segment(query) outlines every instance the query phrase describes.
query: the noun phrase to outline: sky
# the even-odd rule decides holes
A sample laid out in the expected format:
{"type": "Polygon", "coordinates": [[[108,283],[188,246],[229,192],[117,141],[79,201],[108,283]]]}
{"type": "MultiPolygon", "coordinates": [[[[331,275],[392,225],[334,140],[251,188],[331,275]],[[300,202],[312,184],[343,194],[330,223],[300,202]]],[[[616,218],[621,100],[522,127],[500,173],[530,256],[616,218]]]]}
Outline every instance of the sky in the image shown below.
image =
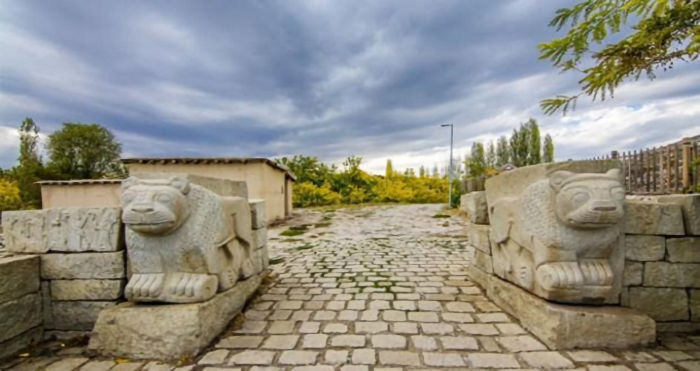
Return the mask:
{"type": "Polygon", "coordinates": [[[389,157],[395,169],[446,166],[449,153],[449,130],[439,124],[453,123],[455,156],[464,156],[474,141],[489,141],[506,134],[530,117],[539,121],[541,132],[553,135],[556,160],[581,159],[608,153],[661,145],[700,133],[700,62],[677,63],[671,72],[659,72],[657,79],[628,82],[616,91],[615,98],[599,102],[583,97],[572,114],[547,116],[539,110],[540,99],[577,92],[579,74],[560,74],[549,62],[538,59],[537,45],[561,34],[546,25],[557,9],[573,1],[502,0],[498,1],[421,0],[371,1],[183,1],[68,1],[0,0],[0,168],[16,164],[18,142],[17,129],[24,117],[32,117],[45,137],[66,122],[98,123],[111,130],[123,147],[123,157],[278,157],[299,154],[316,156],[324,162],[340,164],[349,155],[362,156],[364,170],[381,174],[389,157]]]}

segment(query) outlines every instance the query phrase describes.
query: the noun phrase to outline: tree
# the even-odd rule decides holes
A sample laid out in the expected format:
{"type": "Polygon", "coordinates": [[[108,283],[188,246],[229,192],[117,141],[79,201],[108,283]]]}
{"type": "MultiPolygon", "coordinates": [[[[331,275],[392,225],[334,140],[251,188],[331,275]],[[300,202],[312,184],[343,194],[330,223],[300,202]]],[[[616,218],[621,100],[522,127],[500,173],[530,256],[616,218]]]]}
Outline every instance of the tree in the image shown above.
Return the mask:
{"type": "Polygon", "coordinates": [[[385,179],[390,179],[393,177],[394,173],[393,167],[391,159],[388,159],[386,165],[385,175],[385,179]]]}
{"type": "Polygon", "coordinates": [[[491,140],[491,142],[489,142],[487,146],[486,157],[486,167],[492,168],[496,166],[496,153],[494,144],[491,140]]]}
{"type": "Polygon", "coordinates": [[[107,177],[118,177],[123,176],[123,168],[120,163],[121,146],[115,139],[111,132],[98,124],[64,123],[61,129],[50,135],[47,147],[50,155],[49,167],[63,178],[74,179],[91,179],[107,177]]]}
{"type": "Polygon", "coordinates": [[[486,162],[483,143],[477,142],[473,142],[471,149],[471,154],[465,163],[466,168],[468,169],[468,173],[470,177],[478,177],[484,174],[486,169],[486,162]]]}
{"type": "Polygon", "coordinates": [[[440,176],[439,170],[437,165],[436,163],[433,167],[432,172],[432,177],[435,178],[439,178],[440,176]]]}
{"type": "Polygon", "coordinates": [[[607,94],[612,97],[615,89],[624,80],[630,78],[637,80],[644,73],[651,80],[660,67],[664,70],[671,69],[675,61],[692,61],[697,59],[700,53],[700,0],[583,0],[572,7],[559,9],[548,25],[560,30],[566,26],[570,27],[566,35],[539,45],[541,59],[546,59],[563,72],[572,70],[580,72],[583,76],[579,81],[581,93],[571,96],[562,95],[541,101],[540,105],[545,114],[552,114],[561,109],[564,114],[575,107],[576,100],[583,94],[604,100],[607,94]],[[607,45],[598,51],[592,51],[592,44],[601,44],[610,36],[630,27],[624,27],[629,19],[636,21],[629,34],[618,41],[607,45]]]}
{"type": "Polygon", "coordinates": [[[500,137],[499,138],[497,143],[496,156],[496,165],[500,167],[508,163],[510,158],[509,153],[508,141],[505,135],[500,137]]]}
{"type": "Polygon", "coordinates": [[[553,143],[552,138],[549,134],[546,134],[544,139],[543,160],[545,162],[553,162],[554,160],[554,147],[553,143]]]}
{"type": "Polygon", "coordinates": [[[41,197],[40,186],[35,183],[41,180],[44,172],[44,167],[38,152],[39,138],[39,128],[31,118],[25,118],[20,126],[19,133],[20,141],[18,163],[12,170],[10,176],[16,181],[16,185],[19,190],[19,197],[21,200],[21,207],[26,209],[41,208],[41,197]]]}
{"type": "Polygon", "coordinates": [[[536,119],[530,118],[528,125],[529,134],[528,155],[528,164],[531,165],[538,164],[542,162],[541,149],[541,141],[539,129],[536,119]]]}
{"type": "Polygon", "coordinates": [[[528,164],[529,144],[529,127],[522,123],[518,129],[514,129],[509,141],[510,149],[510,154],[511,160],[516,167],[526,166],[528,164]]]}
{"type": "Polygon", "coordinates": [[[16,182],[8,178],[0,177],[0,211],[14,210],[18,209],[22,207],[22,202],[19,188],[16,182]]]}
{"type": "Polygon", "coordinates": [[[422,164],[419,168],[419,177],[422,178],[426,177],[427,171],[426,169],[422,164]]]}

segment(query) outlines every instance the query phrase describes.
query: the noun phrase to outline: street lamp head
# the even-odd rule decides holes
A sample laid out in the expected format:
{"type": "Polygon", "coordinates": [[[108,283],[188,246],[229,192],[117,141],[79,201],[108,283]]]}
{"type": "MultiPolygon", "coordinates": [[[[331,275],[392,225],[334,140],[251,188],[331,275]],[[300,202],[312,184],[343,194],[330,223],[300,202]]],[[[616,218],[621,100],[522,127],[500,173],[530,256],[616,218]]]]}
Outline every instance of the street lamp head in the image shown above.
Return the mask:
{"type": "Polygon", "coordinates": [[[439,126],[444,127],[452,126],[452,124],[443,124],[439,126]]]}

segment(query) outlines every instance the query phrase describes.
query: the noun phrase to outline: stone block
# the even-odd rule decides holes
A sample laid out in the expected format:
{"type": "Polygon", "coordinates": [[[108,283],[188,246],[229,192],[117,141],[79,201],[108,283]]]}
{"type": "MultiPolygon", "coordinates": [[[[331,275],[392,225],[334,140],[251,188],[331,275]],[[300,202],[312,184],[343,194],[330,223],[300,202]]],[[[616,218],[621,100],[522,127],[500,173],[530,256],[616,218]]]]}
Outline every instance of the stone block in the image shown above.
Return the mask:
{"type": "Polygon", "coordinates": [[[624,262],[624,247],[621,243],[625,193],[620,161],[572,161],[568,162],[540,164],[520,168],[486,179],[486,193],[489,211],[491,250],[495,275],[513,283],[538,296],[554,302],[595,304],[619,302],[624,262]]]}
{"type": "Polygon", "coordinates": [[[466,212],[471,223],[480,224],[489,224],[489,220],[488,209],[485,191],[480,191],[476,192],[472,192],[462,195],[460,199],[460,208],[466,212]]]}
{"type": "Polygon", "coordinates": [[[696,289],[691,289],[693,290],[689,290],[690,294],[690,298],[689,305],[690,307],[691,321],[696,322],[700,322],[700,290],[696,289]]]}
{"type": "Polygon", "coordinates": [[[499,306],[519,320],[522,326],[530,331],[551,349],[602,348],[625,348],[648,345],[655,341],[655,322],[649,316],[632,309],[615,306],[592,306],[566,305],[549,302],[495,276],[489,276],[487,295],[499,306]]]}
{"type": "Polygon", "coordinates": [[[641,235],[625,235],[625,241],[626,259],[636,261],[654,261],[661,260],[665,257],[666,244],[666,240],[663,236],[641,235]]]}
{"type": "Polygon", "coordinates": [[[491,274],[493,273],[493,262],[491,256],[480,251],[476,249],[474,257],[474,265],[481,270],[486,273],[491,274]]]}
{"type": "Polygon", "coordinates": [[[94,328],[89,347],[105,355],[132,358],[178,359],[182,357],[194,357],[214,339],[242,309],[245,303],[257,289],[264,275],[256,275],[238,283],[232,288],[217,294],[209,300],[203,302],[184,304],[146,304],[124,303],[101,312],[94,328]]]}
{"type": "Polygon", "coordinates": [[[625,201],[625,232],[629,234],[668,235],[684,235],[684,229],[682,213],[680,205],[638,200],[633,200],[625,201]]]}
{"type": "Polygon", "coordinates": [[[650,262],[645,264],[644,273],[644,286],[653,287],[692,287],[696,288],[700,287],[700,264],[671,263],[665,262],[650,262]]]}
{"type": "Polygon", "coordinates": [[[685,230],[687,234],[694,235],[700,235],[700,194],[682,194],[674,195],[658,196],[658,201],[664,203],[671,203],[679,205],[681,206],[683,217],[685,230]]]}
{"type": "Polygon", "coordinates": [[[53,317],[52,310],[52,301],[50,289],[50,281],[42,281],[41,284],[42,315],[43,317],[43,327],[49,329],[54,327],[53,317]]]}
{"type": "Polygon", "coordinates": [[[267,224],[266,209],[265,200],[261,199],[250,199],[249,202],[251,211],[252,223],[252,228],[257,229],[266,228],[267,224]]]}
{"type": "Polygon", "coordinates": [[[252,231],[253,237],[253,246],[257,249],[262,248],[262,247],[267,245],[267,228],[260,228],[262,229],[257,229],[252,231]]]}
{"type": "Polygon", "coordinates": [[[658,321],[669,321],[688,320],[688,297],[684,289],[664,288],[632,287],[630,290],[630,307],[638,310],[648,315],[658,321]]]}
{"type": "Polygon", "coordinates": [[[670,238],[666,240],[666,245],[668,253],[667,261],[673,262],[700,263],[700,237],[686,237],[684,238],[670,238]]]}
{"type": "Polygon", "coordinates": [[[29,256],[12,256],[0,257],[0,303],[21,297],[26,294],[38,291],[40,286],[39,279],[39,257],[31,255],[29,256]]]}
{"type": "Polygon", "coordinates": [[[634,286],[641,285],[643,281],[643,263],[638,262],[634,262],[626,261],[623,273],[623,286],[634,286]]]}
{"type": "Polygon", "coordinates": [[[64,254],[60,253],[53,253],[41,255],[41,279],[117,279],[125,277],[124,254],[122,250],[117,252],[95,253],[64,254]]]}
{"type": "Polygon", "coordinates": [[[23,333],[34,327],[41,325],[42,321],[41,300],[39,292],[26,295],[0,304],[0,342],[3,342],[23,333]]]}
{"type": "Polygon", "coordinates": [[[92,330],[100,312],[105,309],[116,305],[118,303],[111,301],[52,301],[52,314],[54,325],[51,330],[65,330],[88,331],[92,330]]]}
{"type": "Polygon", "coordinates": [[[700,322],[693,322],[683,321],[681,322],[657,322],[657,331],[660,333],[667,333],[671,332],[676,333],[696,333],[700,332],[700,322]]]}
{"type": "Polygon", "coordinates": [[[99,252],[116,251],[121,248],[121,233],[120,208],[111,207],[95,208],[67,207],[25,211],[17,211],[5,213],[9,218],[5,224],[6,238],[9,251],[25,253],[44,253],[49,251],[68,252],[78,252],[95,251],[99,252]]]}
{"type": "Polygon", "coordinates": [[[490,230],[489,225],[484,225],[469,223],[467,232],[469,241],[471,245],[485,253],[491,256],[491,252],[489,232],[490,230]]]}
{"type": "Polygon", "coordinates": [[[0,359],[16,355],[26,348],[38,343],[42,340],[43,332],[41,326],[37,326],[26,331],[10,339],[4,341],[0,341],[0,359]]]}
{"type": "Polygon", "coordinates": [[[43,253],[47,252],[49,247],[46,241],[46,210],[22,210],[18,211],[2,211],[2,222],[4,237],[4,244],[9,252],[22,253],[43,253]]]}
{"type": "Polygon", "coordinates": [[[123,293],[124,281],[122,278],[117,280],[52,280],[50,292],[53,300],[64,301],[87,300],[116,300],[122,297],[123,293]]]}
{"type": "Polygon", "coordinates": [[[47,330],[44,332],[45,340],[69,340],[83,338],[87,338],[91,335],[91,331],[66,330],[47,330]]]}

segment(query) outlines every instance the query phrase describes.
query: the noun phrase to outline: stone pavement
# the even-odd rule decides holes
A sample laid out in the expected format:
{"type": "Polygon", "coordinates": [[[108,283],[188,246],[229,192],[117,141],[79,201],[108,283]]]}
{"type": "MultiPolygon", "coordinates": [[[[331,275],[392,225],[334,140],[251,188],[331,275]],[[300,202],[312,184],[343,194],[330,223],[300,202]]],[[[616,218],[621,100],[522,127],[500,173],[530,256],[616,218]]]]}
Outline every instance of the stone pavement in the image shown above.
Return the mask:
{"type": "Polygon", "coordinates": [[[444,215],[440,205],[405,205],[352,208],[323,212],[305,211],[289,225],[272,228],[269,235],[272,258],[272,273],[266,285],[241,316],[199,359],[177,365],[152,362],[90,358],[82,347],[68,347],[54,353],[11,362],[6,366],[26,370],[171,370],[177,367],[183,370],[348,370],[460,369],[537,369],[574,368],[594,370],[700,370],[700,335],[662,335],[659,345],[651,349],[551,351],[484,296],[481,289],[467,279],[463,267],[470,262],[473,253],[467,246],[464,218],[444,215]]]}

